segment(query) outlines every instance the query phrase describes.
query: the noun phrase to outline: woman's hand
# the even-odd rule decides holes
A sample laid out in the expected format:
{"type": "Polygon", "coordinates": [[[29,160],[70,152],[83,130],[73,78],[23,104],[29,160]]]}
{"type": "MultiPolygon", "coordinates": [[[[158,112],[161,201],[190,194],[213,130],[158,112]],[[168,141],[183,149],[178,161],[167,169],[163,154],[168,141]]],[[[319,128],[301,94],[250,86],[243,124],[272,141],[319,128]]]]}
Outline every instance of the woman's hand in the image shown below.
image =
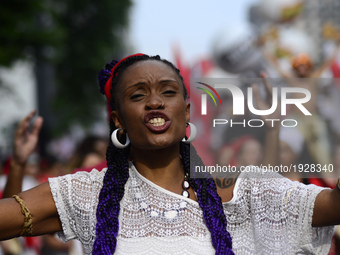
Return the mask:
{"type": "Polygon", "coordinates": [[[29,156],[33,152],[36,147],[38,140],[39,133],[41,129],[43,122],[43,118],[39,116],[35,120],[32,126],[32,131],[29,130],[30,123],[35,115],[36,111],[35,110],[30,112],[31,113],[21,120],[16,131],[14,139],[14,145],[13,158],[12,160],[16,163],[20,165],[25,165],[29,156]]]}

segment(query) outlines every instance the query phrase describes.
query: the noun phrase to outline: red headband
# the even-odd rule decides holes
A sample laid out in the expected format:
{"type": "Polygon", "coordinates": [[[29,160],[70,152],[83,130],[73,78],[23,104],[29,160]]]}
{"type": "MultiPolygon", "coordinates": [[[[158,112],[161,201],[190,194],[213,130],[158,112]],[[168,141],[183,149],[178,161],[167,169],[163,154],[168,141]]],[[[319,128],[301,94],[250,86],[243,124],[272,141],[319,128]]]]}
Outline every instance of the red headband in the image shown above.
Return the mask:
{"type": "Polygon", "coordinates": [[[146,56],[146,55],[141,53],[137,53],[137,54],[130,55],[122,59],[114,65],[111,71],[110,76],[110,77],[105,84],[104,91],[105,89],[105,94],[108,100],[110,101],[111,99],[111,90],[112,84],[113,74],[115,70],[121,63],[129,58],[137,56],[146,56]]]}

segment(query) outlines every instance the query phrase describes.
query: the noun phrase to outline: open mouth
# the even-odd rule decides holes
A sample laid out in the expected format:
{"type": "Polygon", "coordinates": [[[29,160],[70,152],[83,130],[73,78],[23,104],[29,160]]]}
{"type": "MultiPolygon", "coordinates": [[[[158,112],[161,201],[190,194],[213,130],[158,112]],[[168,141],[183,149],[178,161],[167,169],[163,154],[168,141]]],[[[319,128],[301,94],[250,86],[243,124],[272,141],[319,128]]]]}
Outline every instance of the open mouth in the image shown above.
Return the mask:
{"type": "Polygon", "coordinates": [[[171,122],[167,115],[160,111],[151,111],[147,113],[144,118],[145,125],[147,126],[150,131],[158,133],[165,132],[169,127],[171,122]]]}
{"type": "Polygon", "coordinates": [[[150,119],[149,122],[152,126],[156,126],[155,127],[164,125],[166,121],[165,120],[164,118],[152,118],[154,119],[150,119]]]}

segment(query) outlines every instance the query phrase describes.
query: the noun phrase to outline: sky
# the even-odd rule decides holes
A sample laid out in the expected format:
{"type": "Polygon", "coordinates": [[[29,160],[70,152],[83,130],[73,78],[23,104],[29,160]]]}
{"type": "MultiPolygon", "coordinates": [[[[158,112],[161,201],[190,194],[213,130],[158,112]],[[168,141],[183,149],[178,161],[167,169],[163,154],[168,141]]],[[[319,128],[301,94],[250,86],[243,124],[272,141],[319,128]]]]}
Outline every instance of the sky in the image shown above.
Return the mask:
{"type": "Polygon", "coordinates": [[[134,50],[130,53],[140,52],[152,55],[159,55],[163,58],[173,61],[174,47],[180,50],[183,60],[190,62],[209,56],[212,50],[212,46],[216,36],[230,26],[247,21],[247,11],[250,4],[258,2],[257,0],[239,0],[235,1],[221,0],[215,0],[211,1],[203,0],[134,0],[134,5],[130,14],[130,40],[134,50]]]}

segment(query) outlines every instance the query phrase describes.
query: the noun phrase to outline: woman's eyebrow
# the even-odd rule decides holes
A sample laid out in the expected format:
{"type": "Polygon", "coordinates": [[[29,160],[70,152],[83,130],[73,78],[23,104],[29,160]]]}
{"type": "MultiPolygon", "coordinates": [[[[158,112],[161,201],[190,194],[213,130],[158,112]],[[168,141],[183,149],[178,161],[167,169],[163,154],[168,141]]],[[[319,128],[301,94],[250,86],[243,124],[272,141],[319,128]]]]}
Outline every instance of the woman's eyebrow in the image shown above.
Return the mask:
{"type": "Polygon", "coordinates": [[[175,80],[169,79],[164,79],[166,80],[161,80],[160,83],[172,83],[170,82],[174,83],[177,83],[178,85],[178,81],[174,79],[175,80]]]}
{"type": "Polygon", "coordinates": [[[135,83],[127,87],[124,91],[126,91],[134,87],[141,86],[139,85],[144,85],[147,83],[145,82],[140,81],[140,82],[135,83]]]}
{"type": "MultiPolygon", "coordinates": [[[[146,85],[147,82],[143,81],[138,81],[140,82],[137,82],[127,87],[124,91],[124,92],[134,87],[137,87],[141,85],[146,85]]],[[[173,83],[179,84],[177,80],[173,79],[163,79],[165,80],[160,80],[159,82],[160,84],[173,83]]]]}

